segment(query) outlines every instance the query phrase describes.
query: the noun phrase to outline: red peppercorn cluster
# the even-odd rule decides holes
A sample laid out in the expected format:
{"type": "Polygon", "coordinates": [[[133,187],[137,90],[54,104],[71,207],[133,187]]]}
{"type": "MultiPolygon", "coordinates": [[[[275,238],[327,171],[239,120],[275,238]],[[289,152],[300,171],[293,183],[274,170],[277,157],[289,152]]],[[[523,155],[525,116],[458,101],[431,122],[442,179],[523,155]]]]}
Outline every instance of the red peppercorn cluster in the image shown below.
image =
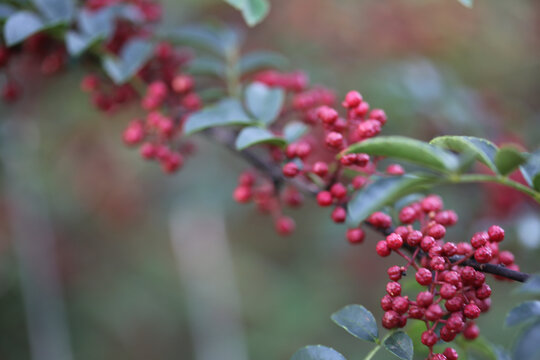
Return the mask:
{"type": "MultiPolygon", "coordinates": [[[[376,168],[377,159],[372,159],[366,154],[346,154],[337,159],[339,153],[348,146],[378,134],[387,120],[384,110],[370,108],[357,91],[350,91],[342,102],[345,116],[341,116],[333,106],[336,98],[331,91],[321,87],[308,87],[307,77],[298,72],[282,73],[275,71],[265,71],[255,75],[255,79],[269,86],[281,88],[288,92],[292,93],[282,110],[282,114],[294,114],[296,118],[301,118],[309,127],[309,131],[300,138],[281,149],[275,146],[269,146],[271,161],[281,166],[283,177],[296,180],[319,189],[316,198],[318,204],[322,207],[332,207],[331,218],[335,223],[345,223],[347,215],[346,205],[352,191],[361,188],[369,182],[370,176],[377,173],[376,168]],[[346,169],[359,175],[350,178],[344,174],[346,169]]],[[[278,209],[284,201],[286,205],[299,206],[300,202],[296,200],[300,194],[292,185],[282,192],[279,188],[268,192],[272,200],[266,198],[262,203],[278,209]]],[[[361,243],[364,239],[364,232],[360,227],[347,230],[346,238],[352,243],[361,243]]],[[[234,198],[241,203],[248,202],[247,190],[241,183],[234,193],[234,198]]],[[[386,175],[401,175],[405,172],[401,166],[394,164],[387,168],[386,175]]],[[[283,125],[278,119],[278,125],[274,132],[279,133],[283,125]]],[[[283,234],[290,232],[278,231],[283,234]]]]}
{"type": "MultiPolygon", "coordinates": [[[[386,287],[387,294],[381,299],[381,307],[385,311],[382,321],[384,327],[389,329],[404,327],[409,319],[422,320],[427,326],[421,337],[421,342],[430,349],[428,359],[453,360],[458,358],[457,351],[448,347],[443,354],[433,354],[433,347],[439,340],[450,342],[459,334],[470,340],[479,336],[479,329],[474,321],[480,314],[489,311],[491,290],[484,274],[469,266],[459,266],[464,261],[473,257],[479,263],[495,263],[518,269],[510,252],[506,251],[499,251],[499,244],[504,238],[504,231],[501,227],[494,225],[486,232],[480,232],[473,235],[469,242],[454,243],[445,241],[446,228],[457,223],[457,215],[452,210],[443,210],[443,202],[438,196],[430,195],[420,201],[404,207],[399,214],[399,220],[403,223],[384,239],[376,244],[376,251],[380,257],[385,257],[395,252],[407,261],[403,266],[395,265],[388,269],[389,282],[386,287]],[[414,269],[416,282],[427,288],[414,298],[403,294],[400,281],[410,268],[414,269]],[[419,224],[420,230],[413,229],[413,224],[419,224]]],[[[374,213],[369,220],[378,227],[387,228],[391,227],[391,221],[381,213],[374,213]]]]}

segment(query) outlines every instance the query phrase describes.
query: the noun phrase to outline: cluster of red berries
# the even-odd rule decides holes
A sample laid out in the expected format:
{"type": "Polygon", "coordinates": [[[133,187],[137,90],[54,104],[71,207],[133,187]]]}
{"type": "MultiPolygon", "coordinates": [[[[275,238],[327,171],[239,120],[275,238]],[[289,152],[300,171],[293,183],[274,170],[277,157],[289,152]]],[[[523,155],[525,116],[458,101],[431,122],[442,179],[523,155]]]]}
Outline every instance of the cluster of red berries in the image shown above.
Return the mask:
{"type": "Polygon", "coordinates": [[[56,73],[63,69],[67,61],[67,53],[63,43],[53,38],[42,33],[38,33],[28,38],[19,46],[9,48],[0,43],[0,69],[5,75],[5,80],[2,85],[1,95],[4,102],[9,103],[16,101],[20,97],[21,91],[21,87],[14,79],[13,72],[18,70],[10,68],[17,66],[22,66],[26,68],[37,68],[44,75],[51,75],[56,73]]]}
{"type": "MultiPolygon", "coordinates": [[[[382,321],[384,327],[389,329],[404,327],[409,319],[416,319],[425,323],[427,328],[421,337],[421,342],[429,348],[429,359],[446,360],[456,360],[459,354],[452,348],[447,348],[443,354],[433,354],[433,347],[439,340],[450,342],[459,334],[470,340],[479,336],[479,329],[474,321],[480,314],[489,311],[491,290],[483,273],[470,266],[459,266],[472,257],[479,263],[493,262],[518,270],[511,253],[507,251],[499,251],[499,244],[504,238],[504,229],[495,225],[490,227],[488,231],[474,234],[469,242],[452,243],[444,241],[447,227],[457,223],[457,215],[452,210],[443,210],[443,202],[438,196],[430,195],[422,200],[405,207],[399,212],[399,219],[403,223],[384,239],[376,244],[376,253],[384,258],[394,252],[407,260],[404,266],[395,265],[388,269],[389,282],[386,287],[387,294],[381,299],[381,307],[385,311],[382,321]],[[413,299],[403,294],[400,281],[410,267],[416,271],[415,276],[416,282],[427,288],[413,299]],[[421,230],[415,230],[412,225],[418,222],[421,230]]],[[[390,228],[391,220],[386,214],[374,213],[369,220],[377,227],[390,228]]]]}

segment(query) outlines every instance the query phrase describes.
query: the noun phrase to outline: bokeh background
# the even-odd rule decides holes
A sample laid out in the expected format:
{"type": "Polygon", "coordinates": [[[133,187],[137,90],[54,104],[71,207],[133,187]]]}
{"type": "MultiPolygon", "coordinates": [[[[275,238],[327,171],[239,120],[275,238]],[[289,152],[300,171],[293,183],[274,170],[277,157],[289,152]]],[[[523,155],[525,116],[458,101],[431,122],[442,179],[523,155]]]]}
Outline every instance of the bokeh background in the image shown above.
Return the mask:
{"type": "MultiPolygon", "coordinates": [[[[350,359],[361,359],[371,346],[355,339],[329,321],[330,314],[348,303],[364,304],[380,318],[379,298],[384,294],[387,267],[398,259],[377,259],[373,246],[379,235],[371,233],[363,246],[350,247],[344,239],[345,228],[331,224],[328,210],[317,208],[310,199],[302,210],[291,213],[297,221],[297,232],[288,238],[276,236],[270,219],[258,215],[252,207],[236,205],[230,197],[239,171],[247,165],[206,140],[197,140],[199,152],[178,175],[164,176],[155,165],[142,162],[136,152],[125,148],[120,141],[122,129],[136,110],[106,116],[94,110],[84,94],[75,90],[84,72],[71,71],[52,78],[39,78],[20,103],[10,106],[0,105],[0,117],[24,124],[16,136],[7,135],[10,129],[3,128],[2,156],[6,164],[1,173],[0,234],[0,359],[39,359],[39,352],[32,354],[30,335],[43,333],[43,346],[62,346],[67,360],[122,359],[267,360],[286,359],[302,345],[320,343],[336,348],[350,359]],[[29,213],[13,211],[13,206],[29,209],[29,213]]],[[[246,49],[267,49],[281,52],[290,59],[291,68],[306,70],[312,81],[333,87],[341,97],[350,89],[358,89],[372,105],[385,109],[390,119],[383,133],[408,135],[427,140],[441,134],[464,134],[485,137],[499,143],[514,142],[531,151],[538,147],[540,136],[540,2],[534,1],[477,0],[472,11],[453,0],[272,0],[271,14],[261,25],[247,31],[246,49]]],[[[440,189],[446,204],[460,214],[460,225],[449,231],[449,238],[460,241],[496,222],[508,231],[504,247],[513,250],[523,270],[531,273],[540,271],[540,207],[512,191],[494,186],[467,185],[440,189]]],[[[204,21],[229,23],[245,29],[240,14],[219,0],[164,1],[166,23],[175,25],[204,21]]],[[[523,297],[512,292],[516,284],[492,281],[494,292],[491,314],[478,320],[484,336],[490,341],[510,347],[518,333],[503,326],[505,313],[523,297]]],[[[374,359],[385,359],[387,355],[380,353],[374,359]]]]}

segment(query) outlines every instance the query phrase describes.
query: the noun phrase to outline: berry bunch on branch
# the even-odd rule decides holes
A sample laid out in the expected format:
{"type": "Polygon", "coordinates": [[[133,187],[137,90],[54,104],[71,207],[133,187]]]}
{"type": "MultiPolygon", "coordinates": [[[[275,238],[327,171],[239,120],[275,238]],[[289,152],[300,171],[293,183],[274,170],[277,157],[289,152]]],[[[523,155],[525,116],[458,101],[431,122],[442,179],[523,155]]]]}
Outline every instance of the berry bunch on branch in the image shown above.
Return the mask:
{"type": "MultiPolygon", "coordinates": [[[[428,142],[399,136],[382,136],[382,130],[388,120],[384,110],[372,107],[357,90],[340,97],[332,90],[320,85],[310,85],[308,76],[301,71],[286,71],[287,62],[281,55],[266,51],[241,52],[242,36],[235,29],[194,26],[164,29],[159,26],[161,6],[152,0],[89,0],[80,5],[71,0],[42,0],[6,6],[1,13],[3,42],[0,46],[0,69],[3,75],[3,99],[10,104],[18,99],[20,91],[13,72],[13,64],[21,58],[38,65],[43,74],[52,74],[66,68],[70,62],[82,64],[90,71],[82,80],[81,87],[98,110],[108,115],[134,103],[140,108],[140,116],[129,121],[121,137],[125,145],[138,149],[142,159],[158,163],[164,173],[177,173],[196,151],[190,136],[197,133],[222,145],[247,161],[252,168],[240,174],[232,196],[236,202],[245,204],[253,202],[259,212],[272,216],[277,234],[288,235],[294,231],[295,221],[286,214],[286,207],[301,207],[305,196],[313,196],[320,207],[328,208],[331,221],[349,226],[344,235],[351,244],[364,243],[366,226],[374,229],[387,238],[374,245],[377,254],[383,257],[396,253],[405,262],[388,268],[389,282],[381,302],[384,313],[381,324],[388,329],[403,328],[411,318],[427,325],[420,341],[429,348],[428,359],[453,360],[458,358],[456,350],[450,347],[437,355],[432,348],[440,340],[450,342],[460,333],[467,339],[475,339],[480,331],[473,321],[490,307],[491,288],[486,282],[486,273],[494,274],[499,279],[526,281],[530,275],[519,271],[512,254],[499,248],[505,231],[497,225],[473,235],[470,242],[446,242],[446,229],[458,222],[457,213],[443,209],[442,199],[433,194],[398,209],[395,203],[409,196],[430,193],[439,185],[487,182],[502,184],[526,194],[536,206],[540,200],[540,151],[524,152],[510,145],[498,147],[486,139],[464,136],[440,136],[428,142]],[[399,280],[409,272],[414,272],[417,283],[426,288],[415,296],[403,294],[399,280]],[[520,171],[526,182],[515,181],[509,176],[520,171]],[[409,163],[415,165],[414,171],[407,171],[409,163]],[[485,168],[477,172],[479,163],[485,168]]],[[[404,333],[396,332],[381,342],[376,336],[367,337],[379,344],[408,343],[404,333]]],[[[251,13],[243,12],[248,22],[256,22],[251,13]]],[[[398,351],[389,350],[402,359],[410,359],[398,351]]],[[[355,308],[365,315],[365,308],[355,308]]]]}

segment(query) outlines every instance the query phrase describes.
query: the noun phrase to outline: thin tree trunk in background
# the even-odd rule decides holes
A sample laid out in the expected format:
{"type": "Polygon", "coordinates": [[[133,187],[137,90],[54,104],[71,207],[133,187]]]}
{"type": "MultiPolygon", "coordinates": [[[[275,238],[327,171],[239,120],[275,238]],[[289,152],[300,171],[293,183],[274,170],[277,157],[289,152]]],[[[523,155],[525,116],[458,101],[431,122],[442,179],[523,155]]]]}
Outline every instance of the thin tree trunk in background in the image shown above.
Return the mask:
{"type": "Polygon", "coordinates": [[[27,321],[27,327],[32,360],[72,360],[72,356],[65,312],[55,253],[55,238],[44,195],[42,181],[37,164],[37,155],[39,154],[37,129],[27,124],[22,126],[17,118],[3,129],[0,139],[1,157],[4,175],[4,192],[7,199],[11,236],[18,262],[20,281],[27,321]]]}
{"type": "Polygon", "coordinates": [[[188,312],[194,345],[195,360],[248,360],[244,331],[241,321],[241,306],[235,279],[231,254],[225,230],[223,213],[213,209],[204,208],[184,210],[180,206],[170,215],[170,228],[173,248],[177,260],[181,281],[186,291],[188,312]]]}

